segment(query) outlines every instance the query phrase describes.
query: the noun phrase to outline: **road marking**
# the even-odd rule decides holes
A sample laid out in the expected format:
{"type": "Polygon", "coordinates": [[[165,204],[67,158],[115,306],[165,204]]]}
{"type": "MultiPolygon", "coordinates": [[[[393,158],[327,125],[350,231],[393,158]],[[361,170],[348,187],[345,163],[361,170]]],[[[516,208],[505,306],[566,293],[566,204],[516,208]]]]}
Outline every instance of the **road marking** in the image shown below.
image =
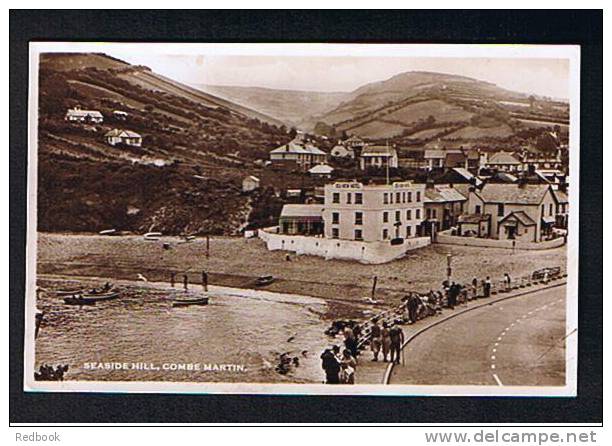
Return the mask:
{"type": "Polygon", "coordinates": [[[493,354],[491,357],[491,360],[495,360],[496,358],[493,354]]]}
{"type": "Polygon", "coordinates": [[[494,354],[497,350],[495,347],[493,350],[493,352],[494,354]]]}
{"type": "Polygon", "coordinates": [[[491,364],[491,369],[495,369],[495,364],[491,364]]]}
{"type": "Polygon", "coordinates": [[[497,347],[499,344],[497,341],[494,345],[497,347]]]}
{"type": "Polygon", "coordinates": [[[497,340],[500,341],[503,339],[500,337],[498,337],[497,340]]]}
{"type": "Polygon", "coordinates": [[[503,384],[497,375],[498,374],[493,373],[493,377],[499,386],[503,386],[503,384]]]}

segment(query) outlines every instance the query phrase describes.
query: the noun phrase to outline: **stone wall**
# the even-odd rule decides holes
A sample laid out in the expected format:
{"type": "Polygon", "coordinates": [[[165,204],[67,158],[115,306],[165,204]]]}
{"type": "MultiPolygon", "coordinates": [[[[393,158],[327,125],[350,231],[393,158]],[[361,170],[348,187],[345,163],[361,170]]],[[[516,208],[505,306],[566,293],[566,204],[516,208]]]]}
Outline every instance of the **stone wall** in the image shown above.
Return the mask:
{"type": "MultiPolygon", "coordinates": [[[[513,249],[513,240],[501,240],[485,238],[468,237],[456,236],[450,235],[451,230],[438,232],[436,239],[436,243],[441,244],[446,244],[464,246],[486,247],[508,249],[513,249]]],[[[550,249],[562,246],[565,242],[565,238],[562,237],[551,240],[536,242],[526,242],[516,240],[515,249],[531,250],[539,250],[550,249]]]]}
{"type": "Polygon", "coordinates": [[[278,234],[276,226],[258,231],[259,238],[266,242],[268,250],[282,250],[294,252],[299,255],[313,255],[331,259],[353,260],[369,264],[376,264],[385,263],[403,257],[406,252],[426,246],[430,244],[430,237],[424,237],[405,239],[402,245],[392,245],[388,242],[364,242],[308,236],[294,236],[278,234]]]}

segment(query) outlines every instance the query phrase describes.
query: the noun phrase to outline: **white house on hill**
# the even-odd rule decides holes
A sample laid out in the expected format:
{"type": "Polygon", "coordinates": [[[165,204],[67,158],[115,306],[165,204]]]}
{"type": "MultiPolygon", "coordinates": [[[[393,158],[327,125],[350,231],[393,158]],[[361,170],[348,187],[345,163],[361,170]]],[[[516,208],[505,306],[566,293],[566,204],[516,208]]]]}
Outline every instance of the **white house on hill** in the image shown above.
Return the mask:
{"type": "Polygon", "coordinates": [[[103,116],[100,111],[94,110],[83,110],[78,107],[73,108],[75,109],[68,109],[65,116],[65,120],[72,122],[91,123],[103,123],[103,116]]]}
{"type": "Polygon", "coordinates": [[[120,144],[137,147],[142,147],[142,137],[137,133],[132,131],[126,130],[113,129],[105,134],[105,138],[108,144],[114,146],[120,144]]]}

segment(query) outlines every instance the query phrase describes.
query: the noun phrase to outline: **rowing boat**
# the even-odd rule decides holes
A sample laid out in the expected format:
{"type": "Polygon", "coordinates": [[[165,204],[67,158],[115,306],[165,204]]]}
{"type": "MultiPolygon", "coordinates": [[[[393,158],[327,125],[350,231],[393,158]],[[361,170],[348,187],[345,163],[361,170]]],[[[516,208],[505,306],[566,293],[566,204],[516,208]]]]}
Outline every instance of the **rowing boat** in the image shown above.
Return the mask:
{"type": "Polygon", "coordinates": [[[119,295],[119,291],[113,291],[108,293],[96,294],[80,294],[67,297],[63,298],[65,303],[71,305],[92,305],[97,302],[111,300],[116,299],[119,295]]]}
{"type": "Polygon", "coordinates": [[[202,305],[207,305],[209,301],[209,298],[205,296],[201,297],[189,298],[177,298],[173,299],[173,301],[172,305],[175,306],[179,306],[202,305]]]}

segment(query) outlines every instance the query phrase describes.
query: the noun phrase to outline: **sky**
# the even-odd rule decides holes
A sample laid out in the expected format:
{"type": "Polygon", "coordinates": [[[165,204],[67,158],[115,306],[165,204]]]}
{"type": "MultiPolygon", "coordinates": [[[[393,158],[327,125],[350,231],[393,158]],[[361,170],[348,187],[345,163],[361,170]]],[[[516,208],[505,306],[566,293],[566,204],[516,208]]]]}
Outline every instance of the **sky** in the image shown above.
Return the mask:
{"type": "Polygon", "coordinates": [[[569,99],[569,60],[548,58],[464,58],[432,57],[312,56],[244,55],[152,54],[148,52],[137,52],[105,51],[110,55],[134,64],[146,65],[156,72],[187,84],[197,84],[264,87],[277,89],[333,92],[337,91],[348,92],[368,83],[387,79],[397,74],[409,71],[429,71],[462,75],[494,83],[501,87],[518,92],[562,99],[569,99]]]}

